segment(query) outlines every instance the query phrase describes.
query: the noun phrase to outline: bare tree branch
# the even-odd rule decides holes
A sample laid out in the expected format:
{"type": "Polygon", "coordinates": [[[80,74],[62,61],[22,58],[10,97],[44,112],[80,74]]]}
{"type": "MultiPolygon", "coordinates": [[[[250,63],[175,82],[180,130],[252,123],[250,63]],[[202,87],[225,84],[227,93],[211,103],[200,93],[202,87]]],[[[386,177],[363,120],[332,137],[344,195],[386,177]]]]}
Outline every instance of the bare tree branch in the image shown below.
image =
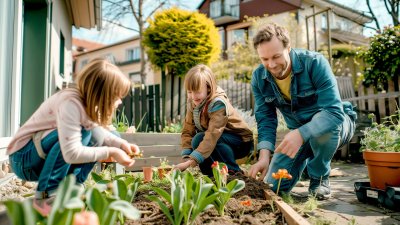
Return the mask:
{"type": "Polygon", "coordinates": [[[367,5],[369,9],[370,14],[371,14],[374,21],[376,25],[378,30],[380,30],[380,26],[376,16],[375,15],[372,9],[370,4],[370,0],[366,0],[367,5]]]}
{"type": "MultiPolygon", "coordinates": [[[[133,3],[133,0],[129,0],[130,5],[131,7],[132,13],[136,20],[137,21],[139,21],[140,18],[138,16],[136,12],[135,7],[133,3]]],[[[140,13],[140,9],[141,11],[140,7],[138,12],[140,13]]]]}
{"type": "Polygon", "coordinates": [[[118,26],[123,28],[137,32],[139,32],[139,30],[129,27],[123,25],[117,22],[115,22],[111,20],[103,19],[103,20],[107,22],[118,26]]]}
{"type": "Polygon", "coordinates": [[[158,5],[158,6],[154,8],[152,12],[150,13],[149,14],[147,17],[144,21],[146,21],[159,9],[164,5],[165,5],[166,2],[164,1],[162,2],[158,5]]]}
{"type": "Polygon", "coordinates": [[[391,17],[392,17],[393,23],[395,26],[399,24],[399,13],[398,15],[399,1],[397,0],[384,0],[386,10],[390,13],[391,17]],[[387,5],[390,4],[389,6],[387,5]],[[389,7],[390,5],[390,9],[389,7]]]}

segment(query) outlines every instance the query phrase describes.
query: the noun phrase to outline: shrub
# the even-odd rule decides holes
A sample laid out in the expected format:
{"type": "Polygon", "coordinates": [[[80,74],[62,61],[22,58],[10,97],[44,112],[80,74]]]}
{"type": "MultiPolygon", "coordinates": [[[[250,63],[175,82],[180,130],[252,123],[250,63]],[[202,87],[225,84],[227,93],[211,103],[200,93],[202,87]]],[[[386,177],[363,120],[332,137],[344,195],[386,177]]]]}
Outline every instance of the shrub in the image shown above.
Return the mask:
{"type": "Polygon", "coordinates": [[[381,88],[386,84],[388,80],[392,80],[397,81],[400,71],[400,25],[393,27],[385,27],[382,32],[372,37],[371,40],[369,49],[361,55],[365,61],[368,65],[365,69],[364,80],[365,86],[374,85],[381,88]]]}

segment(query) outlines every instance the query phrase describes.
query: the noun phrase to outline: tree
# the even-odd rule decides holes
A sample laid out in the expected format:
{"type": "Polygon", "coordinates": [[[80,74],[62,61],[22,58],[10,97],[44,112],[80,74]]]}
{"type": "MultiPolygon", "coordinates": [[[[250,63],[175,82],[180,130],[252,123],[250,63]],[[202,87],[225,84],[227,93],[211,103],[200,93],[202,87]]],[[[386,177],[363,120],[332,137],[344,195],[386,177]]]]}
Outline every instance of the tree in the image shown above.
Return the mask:
{"type": "MultiPolygon", "coordinates": [[[[213,21],[204,15],[197,12],[188,11],[176,8],[166,10],[157,12],[154,16],[154,19],[149,21],[149,27],[145,30],[144,35],[143,44],[146,46],[147,54],[153,66],[162,70],[162,119],[163,127],[166,113],[166,86],[167,72],[170,78],[174,76],[183,77],[188,70],[195,65],[200,63],[209,64],[214,61],[218,60],[221,49],[220,39],[217,28],[214,25],[213,21]]],[[[178,92],[178,96],[183,97],[178,92]]]]}
{"type": "Polygon", "coordinates": [[[400,52],[400,25],[393,27],[392,26],[384,28],[380,34],[377,34],[371,38],[370,46],[368,50],[362,53],[363,58],[368,65],[365,69],[364,80],[364,84],[368,86],[371,85],[377,86],[378,88],[382,88],[386,85],[388,80],[393,80],[395,84],[398,84],[398,81],[400,73],[400,60],[399,56],[400,52]]]}
{"type": "MultiPolygon", "coordinates": [[[[382,0],[384,3],[385,7],[387,11],[391,16],[394,27],[395,26],[399,25],[400,16],[399,12],[400,0],[382,0]]],[[[377,30],[381,30],[381,27],[372,7],[371,8],[370,0],[366,0],[366,3],[368,7],[370,13],[376,25],[377,29],[377,30]]]]}
{"type": "MultiPolygon", "coordinates": [[[[260,60],[256,51],[253,46],[252,37],[248,37],[243,43],[239,42],[229,47],[226,51],[227,59],[222,59],[212,64],[212,68],[218,79],[226,79],[233,75],[235,80],[240,80],[243,82],[250,82],[253,70],[260,64],[260,60]]],[[[285,27],[289,33],[291,41],[291,47],[304,47],[306,44],[301,42],[299,36],[301,36],[301,30],[294,13],[290,13],[288,17],[281,21],[277,21],[271,16],[265,15],[262,17],[246,17],[246,22],[251,22],[251,27],[248,28],[255,34],[258,29],[266,24],[273,22],[285,27]]]]}
{"type": "Polygon", "coordinates": [[[170,9],[158,12],[154,15],[154,19],[149,21],[149,26],[144,33],[143,43],[147,48],[147,52],[151,63],[162,70],[168,71],[169,75],[174,75],[183,76],[193,66],[200,63],[209,64],[219,59],[221,45],[218,30],[214,25],[213,21],[204,15],[197,12],[193,12],[176,8],[170,9]]]}
{"type": "MultiPolygon", "coordinates": [[[[143,40],[143,32],[147,25],[148,25],[147,21],[151,18],[156,11],[166,7],[170,7],[173,5],[179,5],[185,7],[185,1],[165,0],[103,0],[105,3],[103,20],[110,24],[115,25],[131,30],[135,31],[138,33],[140,40],[143,40]],[[129,23],[127,18],[133,17],[135,24],[129,23]]],[[[144,45],[140,41],[140,61],[141,65],[140,69],[141,83],[145,85],[146,75],[146,69],[147,61],[145,57],[145,52],[144,45]]]]}

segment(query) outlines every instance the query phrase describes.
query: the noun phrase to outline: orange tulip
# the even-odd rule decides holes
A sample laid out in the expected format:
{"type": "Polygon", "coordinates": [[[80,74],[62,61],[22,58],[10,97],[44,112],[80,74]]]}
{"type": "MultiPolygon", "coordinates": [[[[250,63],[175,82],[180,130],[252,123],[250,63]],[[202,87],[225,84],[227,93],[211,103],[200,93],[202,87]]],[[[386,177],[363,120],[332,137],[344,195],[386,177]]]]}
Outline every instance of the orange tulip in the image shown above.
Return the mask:
{"type": "Polygon", "coordinates": [[[251,200],[244,200],[246,201],[242,201],[239,203],[243,206],[251,206],[251,200]]]}
{"type": "Polygon", "coordinates": [[[279,169],[277,173],[272,173],[272,177],[275,179],[281,179],[283,178],[288,179],[292,179],[292,177],[288,172],[286,169],[279,169]]]}
{"type": "Polygon", "coordinates": [[[290,179],[288,180],[292,179],[292,177],[288,172],[286,169],[279,169],[276,173],[272,173],[272,177],[275,179],[279,180],[279,181],[276,193],[277,195],[279,192],[279,190],[282,178],[283,179],[290,179]]]}

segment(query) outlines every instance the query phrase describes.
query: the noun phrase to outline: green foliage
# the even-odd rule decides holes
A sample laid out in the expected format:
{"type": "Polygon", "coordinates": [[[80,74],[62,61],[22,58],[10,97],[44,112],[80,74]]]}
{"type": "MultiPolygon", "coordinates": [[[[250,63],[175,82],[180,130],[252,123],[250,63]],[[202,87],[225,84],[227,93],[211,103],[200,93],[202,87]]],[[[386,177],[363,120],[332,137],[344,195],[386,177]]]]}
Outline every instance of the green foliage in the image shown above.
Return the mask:
{"type": "Polygon", "coordinates": [[[385,27],[382,32],[372,37],[371,40],[369,49],[362,54],[363,59],[364,58],[365,62],[369,64],[365,69],[364,80],[364,84],[368,86],[370,85],[374,85],[378,87],[382,87],[388,80],[396,78],[400,75],[400,25],[393,27],[385,27]]]}
{"type": "MultiPolygon", "coordinates": [[[[212,64],[212,69],[218,79],[226,79],[233,75],[235,80],[239,80],[243,82],[250,82],[253,70],[261,63],[257,53],[253,46],[253,43],[251,39],[247,39],[242,43],[236,43],[233,45],[228,47],[226,51],[227,59],[222,59],[212,64]]],[[[291,47],[303,47],[303,45],[298,37],[303,31],[299,27],[294,13],[290,13],[284,20],[278,22],[278,24],[285,27],[288,31],[291,39],[291,47]]],[[[251,26],[250,30],[255,34],[258,29],[264,25],[271,22],[276,22],[273,18],[273,16],[264,15],[263,17],[249,17],[245,16],[245,22],[250,22],[251,26]]]]}
{"type": "Polygon", "coordinates": [[[160,197],[156,196],[146,196],[150,200],[158,203],[162,211],[173,225],[181,225],[182,221],[186,224],[193,224],[198,215],[205,210],[211,207],[218,194],[219,193],[211,193],[211,190],[214,185],[210,183],[206,183],[203,179],[195,179],[191,173],[186,171],[182,173],[178,170],[174,170],[169,178],[171,183],[171,192],[169,193],[162,189],[157,187],[152,187],[152,190],[156,192],[160,197]],[[163,198],[166,202],[172,206],[172,213],[165,202],[160,198],[163,198]]]}
{"type": "Polygon", "coordinates": [[[117,129],[115,130],[121,133],[126,132],[126,131],[129,127],[129,121],[127,117],[124,112],[124,108],[120,111],[122,112],[117,112],[119,111],[118,109],[116,114],[115,112],[113,119],[112,120],[112,125],[117,129]]]}
{"type": "MultiPolygon", "coordinates": [[[[361,150],[363,151],[365,150],[381,152],[400,152],[400,110],[398,110],[396,114],[387,117],[383,123],[379,124],[373,121],[372,126],[367,128],[362,131],[364,136],[361,140],[361,146],[362,144],[361,150]]],[[[372,113],[368,116],[373,120],[374,116],[372,113]]]]}
{"type": "Polygon", "coordinates": [[[146,51],[152,64],[161,69],[166,69],[169,74],[182,76],[193,66],[200,63],[208,64],[217,60],[220,53],[220,38],[218,32],[212,20],[206,17],[206,15],[196,12],[188,11],[176,8],[172,8],[155,13],[154,19],[149,21],[149,27],[145,30],[144,35],[143,44],[147,47],[146,51]]]}
{"type": "Polygon", "coordinates": [[[182,123],[178,122],[179,123],[171,123],[168,125],[164,127],[163,132],[166,133],[181,133],[182,131],[183,126],[182,123]]]}
{"type": "Polygon", "coordinates": [[[59,224],[64,224],[68,225],[72,224],[74,214],[79,212],[88,207],[88,209],[95,212],[99,218],[100,224],[103,225],[111,225],[116,224],[117,217],[118,218],[140,219],[140,212],[127,201],[115,198],[109,201],[97,188],[90,188],[85,192],[82,186],[76,185],[76,179],[74,175],[70,175],[60,183],[55,199],[48,216],[41,216],[33,207],[30,199],[20,202],[13,200],[9,200],[3,203],[7,206],[8,214],[14,225],[19,224],[44,224],[48,225],[59,224]],[[83,199],[86,199],[86,205],[83,199]]]}
{"type": "Polygon", "coordinates": [[[247,40],[245,43],[237,43],[229,48],[226,52],[228,59],[221,59],[217,62],[212,64],[212,69],[218,79],[229,79],[230,75],[234,75],[235,80],[240,80],[240,81],[249,83],[250,82],[253,70],[260,64],[260,60],[250,41],[247,40]]]}
{"type": "MultiPolygon", "coordinates": [[[[218,193],[217,197],[213,203],[217,210],[219,215],[223,216],[225,207],[226,204],[232,195],[242,190],[245,186],[245,182],[242,180],[235,179],[231,181],[227,184],[227,180],[228,170],[226,164],[217,162],[214,162],[212,170],[215,181],[215,185],[213,188],[214,193],[218,193]]],[[[213,183],[211,179],[207,177],[204,177],[209,183],[213,183]]]]}

